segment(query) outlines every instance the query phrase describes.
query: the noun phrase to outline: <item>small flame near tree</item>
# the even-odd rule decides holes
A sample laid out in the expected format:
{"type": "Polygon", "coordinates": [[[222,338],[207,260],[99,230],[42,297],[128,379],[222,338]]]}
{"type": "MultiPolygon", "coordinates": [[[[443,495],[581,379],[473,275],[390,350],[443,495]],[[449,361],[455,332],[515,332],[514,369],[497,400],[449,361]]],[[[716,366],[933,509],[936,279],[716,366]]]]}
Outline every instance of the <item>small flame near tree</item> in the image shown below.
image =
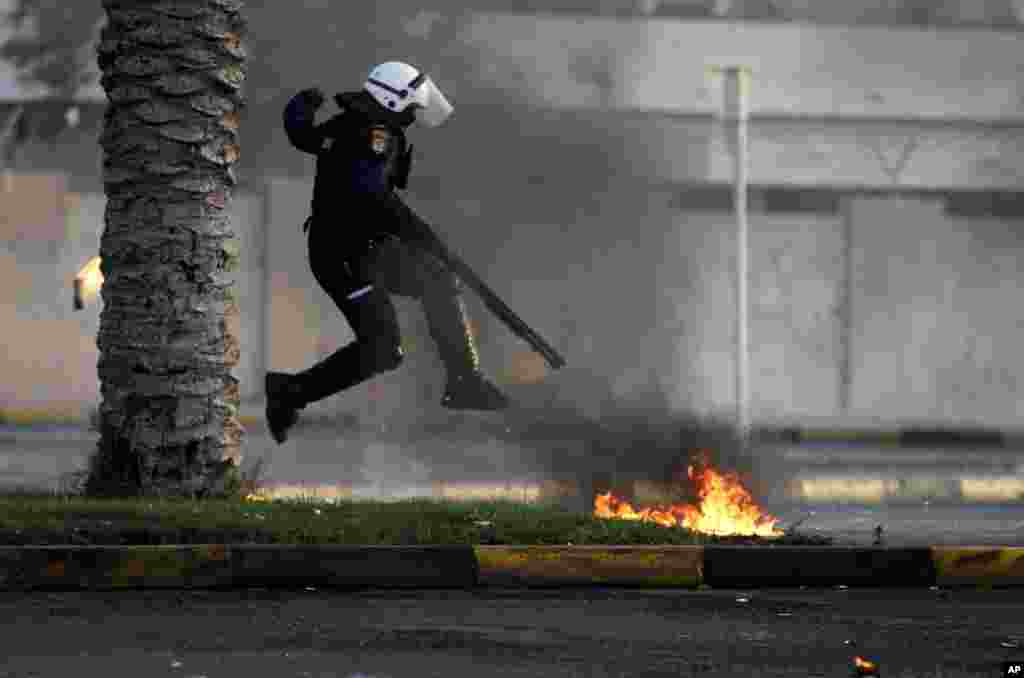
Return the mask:
{"type": "Polygon", "coordinates": [[[74,294],[73,309],[79,310],[83,309],[86,302],[96,297],[105,280],[100,268],[101,258],[97,256],[92,258],[78,273],[75,277],[73,286],[74,294]]]}
{"type": "Polygon", "coordinates": [[[761,509],[735,472],[722,472],[708,462],[706,455],[702,455],[687,468],[687,478],[695,486],[698,505],[680,504],[636,509],[629,503],[609,492],[596,496],[594,514],[598,518],[649,521],[667,527],[681,527],[706,534],[721,536],[741,536],[782,537],[785,532],[775,526],[779,521],[761,509]]]}

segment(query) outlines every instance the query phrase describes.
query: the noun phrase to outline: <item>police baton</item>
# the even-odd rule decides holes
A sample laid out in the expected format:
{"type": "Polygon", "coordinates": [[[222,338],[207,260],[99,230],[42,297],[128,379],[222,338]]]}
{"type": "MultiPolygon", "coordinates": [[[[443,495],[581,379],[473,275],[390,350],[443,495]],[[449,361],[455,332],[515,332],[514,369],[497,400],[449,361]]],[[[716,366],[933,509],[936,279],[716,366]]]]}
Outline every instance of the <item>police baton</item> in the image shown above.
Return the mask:
{"type": "Polygon", "coordinates": [[[552,369],[560,369],[566,365],[566,361],[547,341],[528,325],[516,314],[505,303],[462,259],[448,249],[448,248],[432,230],[427,234],[431,240],[434,252],[461,281],[477,293],[486,307],[496,316],[516,335],[525,341],[541,356],[552,369]]]}

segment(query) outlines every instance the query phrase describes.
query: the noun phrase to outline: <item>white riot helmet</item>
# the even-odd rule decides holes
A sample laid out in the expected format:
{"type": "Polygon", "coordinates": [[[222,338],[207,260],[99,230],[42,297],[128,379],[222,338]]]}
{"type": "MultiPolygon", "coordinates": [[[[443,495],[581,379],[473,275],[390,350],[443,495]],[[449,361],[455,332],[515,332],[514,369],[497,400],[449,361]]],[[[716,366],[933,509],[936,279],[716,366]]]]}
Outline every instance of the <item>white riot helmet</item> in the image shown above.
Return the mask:
{"type": "Polygon", "coordinates": [[[425,73],[410,65],[402,62],[386,62],[375,67],[368,76],[364,88],[376,101],[389,110],[400,113],[415,104],[414,114],[417,121],[428,127],[437,127],[444,123],[453,112],[453,108],[431,79],[425,73]]]}

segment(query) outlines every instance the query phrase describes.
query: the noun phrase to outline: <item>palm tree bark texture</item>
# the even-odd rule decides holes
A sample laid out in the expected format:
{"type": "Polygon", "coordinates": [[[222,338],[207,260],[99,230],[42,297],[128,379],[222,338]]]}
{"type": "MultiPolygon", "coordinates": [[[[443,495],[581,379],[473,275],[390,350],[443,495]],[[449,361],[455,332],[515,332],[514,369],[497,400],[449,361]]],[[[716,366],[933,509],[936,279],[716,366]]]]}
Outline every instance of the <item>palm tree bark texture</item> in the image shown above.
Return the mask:
{"type": "Polygon", "coordinates": [[[245,70],[243,2],[236,0],[102,0],[108,18],[96,51],[108,104],[101,140],[107,206],[101,243],[103,308],[98,336],[101,401],[97,421],[100,437],[85,487],[91,496],[215,497],[236,492],[243,431],[239,419],[240,388],[231,371],[239,359],[238,340],[228,323],[238,311],[231,271],[238,269],[239,248],[228,218],[236,180],[232,167],[239,157],[239,128],[245,70]]]}

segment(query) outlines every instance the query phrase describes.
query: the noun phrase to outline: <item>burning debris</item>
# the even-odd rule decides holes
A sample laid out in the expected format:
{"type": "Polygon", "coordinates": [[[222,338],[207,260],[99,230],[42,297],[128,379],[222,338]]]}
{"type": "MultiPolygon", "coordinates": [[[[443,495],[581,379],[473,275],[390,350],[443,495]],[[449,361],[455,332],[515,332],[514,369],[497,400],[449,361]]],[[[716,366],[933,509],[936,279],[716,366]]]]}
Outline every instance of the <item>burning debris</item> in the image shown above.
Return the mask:
{"type": "Polygon", "coordinates": [[[878,664],[869,660],[863,658],[859,656],[854,656],[854,675],[860,677],[879,677],[880,675],[878,664]]]}
{"type": "Polygon", "coordinates": [[[595,499],[594,515],[599,518],[650,521],[666,527],[682,527],[706,534],[720,536],[740,535],[744,536],[781,537],[785,535],[784,531],[776,527],[778,520],[764,512],[758,505],[735,473],[719,471],[703,459],[687,467],[687,477],[696,489],[697,505],[675,504],[665,507],[650,507],[637,510],[629,503],[609,492],[598,495],[595,499]]]}

